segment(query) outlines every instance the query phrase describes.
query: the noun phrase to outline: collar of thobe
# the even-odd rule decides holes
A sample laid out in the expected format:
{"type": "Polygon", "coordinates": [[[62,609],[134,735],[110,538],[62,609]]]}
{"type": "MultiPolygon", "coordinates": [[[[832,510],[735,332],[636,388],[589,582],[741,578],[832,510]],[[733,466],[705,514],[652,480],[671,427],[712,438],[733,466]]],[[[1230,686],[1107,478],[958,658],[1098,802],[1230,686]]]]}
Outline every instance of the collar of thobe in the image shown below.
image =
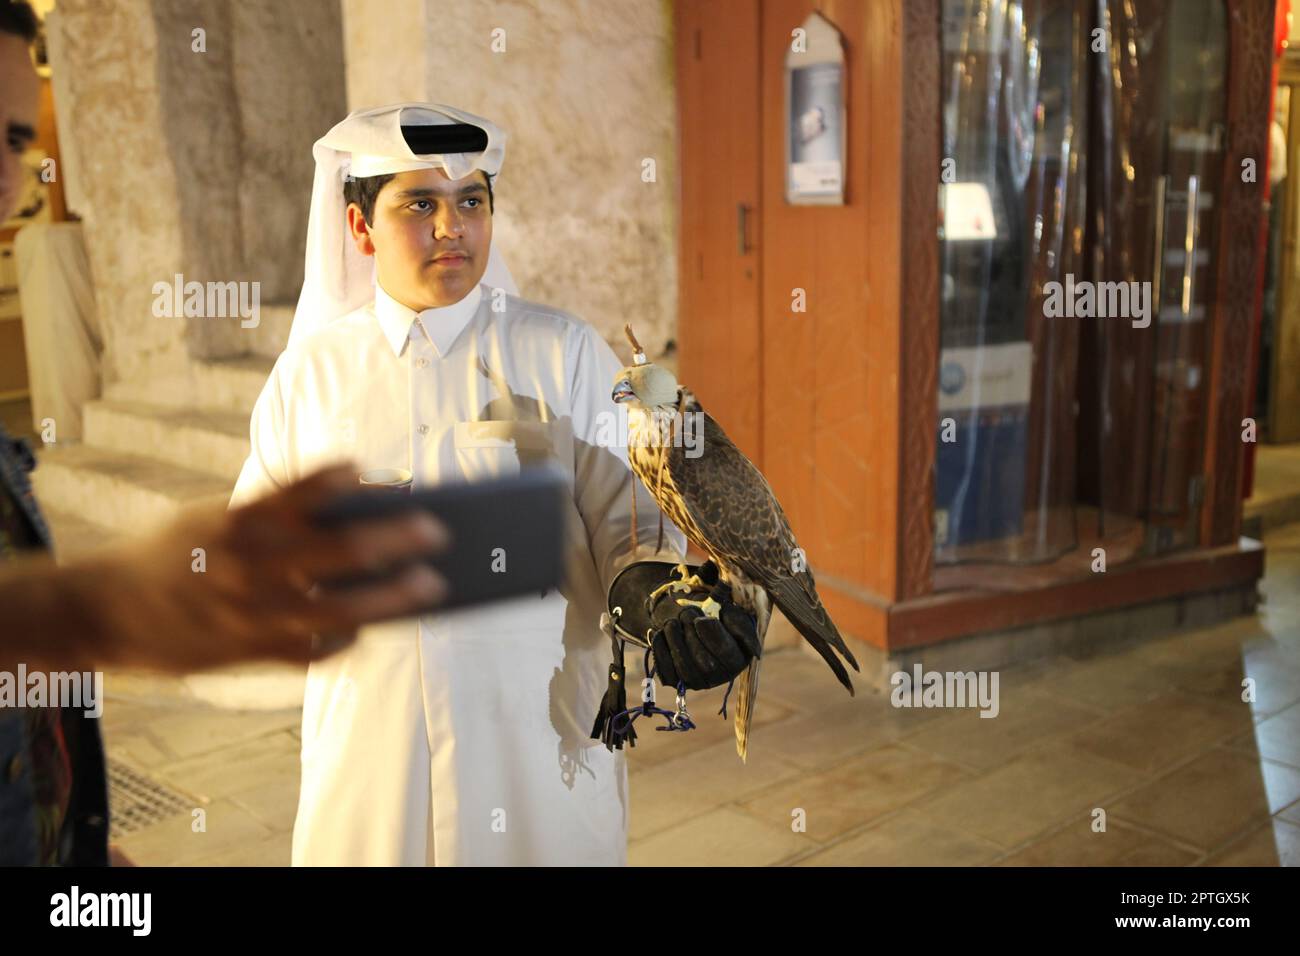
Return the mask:
{"type": "Polygon", "coordinates": [[[396,301],[376,281],[374,310],[376,318],[395,355],[400,357],[408,340],[413,337],[423,338],[430,342],[440,358],[446,357],[457,339],[476,313],[482,297],[482,285],[478,284],[462,299],[451,305],[426,309],[418,313],[396,301]]]}

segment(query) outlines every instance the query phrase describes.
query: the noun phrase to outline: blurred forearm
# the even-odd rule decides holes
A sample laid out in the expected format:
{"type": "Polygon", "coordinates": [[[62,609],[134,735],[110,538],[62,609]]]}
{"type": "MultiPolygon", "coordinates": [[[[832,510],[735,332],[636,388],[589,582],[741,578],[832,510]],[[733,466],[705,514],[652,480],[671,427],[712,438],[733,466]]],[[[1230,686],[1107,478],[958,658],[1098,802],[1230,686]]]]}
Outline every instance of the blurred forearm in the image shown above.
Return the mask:
{"type": "Polygon", "coordinates": [[[85,566],[62,568],[46,555],[33,555],[0,565],[0,670],[12,671],[18,663],[43,668],[57,667],[78,669],[93,662],[93,649],[99,638],[102,616],[95,608],[94,589],[88,586],[93,569],[85,566]]]}

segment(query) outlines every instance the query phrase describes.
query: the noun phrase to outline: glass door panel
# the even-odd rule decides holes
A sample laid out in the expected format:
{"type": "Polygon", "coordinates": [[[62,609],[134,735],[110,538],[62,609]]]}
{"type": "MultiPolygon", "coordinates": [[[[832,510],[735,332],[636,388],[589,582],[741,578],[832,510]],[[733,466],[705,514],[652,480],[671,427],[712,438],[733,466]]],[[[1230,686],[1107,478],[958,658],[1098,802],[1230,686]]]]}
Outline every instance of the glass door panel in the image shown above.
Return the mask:
{"type": "Polygon", "coordinates": [[[1085,190],[1088,3],[1043,0],[945,0],[943,7],[943,149],[941,261],[941,345],[935,487],[935,562],[1036,561],[1053,558],[1075,547],[1073,402],[1077,331],[1044,315],[1044,289],[1081,272],[1085,190]]]}
{"type": "Polygon", "coordinates": [[[1096,369],[1098,382],[1080,387],[1081,406],[1095,397],[1096,412],[1081,431],[1081,448],[1091,449],[1097,468],[1081,485],[1081,497],[1095,506],[1096,534],[1105,539],[1123,538],[1149,554],[1195,544],[1204,483],[1203,466],[1211,315],[1215,294],[1214,262],[1219,219],[1218,194],[1223,174],[1226,110],[1227,26],[1223,0],[1105,0],[1100,11],[1111,37],[1107,68],[1098,79],[1094,143],[1097,174],[1093,181],[1093,274],[1098,283],[1125,283],[1148,308],[1133,318],[1097,317],[1085,342],[1082,367],[1096,369]]]}
{"type": "Polygon", "coordinates": [[[1095,546],[1105,546],[1109,562],[1196,544],[1202,490],[1210,331],[1226,123],[1227,23],[1225,0],[944,0],[942,7],[943,157],[940,242],[941,330],[934,506],[936,587],[981,585],[998,579],[996,570],[980,576],[978,566],[1036,565],[1035,577],[1086,572],[1095,546]]]}

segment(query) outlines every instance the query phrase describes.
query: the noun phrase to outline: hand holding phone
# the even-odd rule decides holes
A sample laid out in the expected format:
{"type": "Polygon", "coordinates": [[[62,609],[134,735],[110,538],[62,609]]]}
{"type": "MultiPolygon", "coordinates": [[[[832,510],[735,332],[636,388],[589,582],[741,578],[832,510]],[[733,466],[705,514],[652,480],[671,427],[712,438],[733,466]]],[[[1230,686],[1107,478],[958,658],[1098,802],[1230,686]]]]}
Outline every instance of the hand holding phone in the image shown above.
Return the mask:
{"type": "MultiPolygon", "coordinates": [[[[564,503],[567,492],[566,480],[556,468],[542,467],[527,469],[515,476],[479,482],[454,482],[401,494],[369,489],[343,495],[317,512],[316,520],[324,526],[335,527],[353,521],[381,518],[417,509],[428,511],[451,533],[451,544],[445,551],[425,559],[448,582],[447,596],[430,610],[447,610],[472,606],[532,593],[540,594],[563,583],[565,540],[564,503]]],[[[321,582],[326,589],[347,589],[399,573],[403,566],[392,566],[368,574],[321,582]]]]}

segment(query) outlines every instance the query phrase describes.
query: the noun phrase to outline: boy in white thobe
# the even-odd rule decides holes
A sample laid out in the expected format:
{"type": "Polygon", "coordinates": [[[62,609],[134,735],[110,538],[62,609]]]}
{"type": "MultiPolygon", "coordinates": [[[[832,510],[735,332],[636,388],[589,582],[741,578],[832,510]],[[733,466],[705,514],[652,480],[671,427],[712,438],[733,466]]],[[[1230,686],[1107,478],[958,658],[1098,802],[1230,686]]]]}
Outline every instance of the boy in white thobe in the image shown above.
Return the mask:
{"type": "MultiPolygon", "coordinates": [[[[317,169],[304,286],[289,346],[278,360],[252,414],[252,449],[235,489],[234,502],[258,496],[327,461],[350,457],[361,469],[410,468],[416,487],[516,474],[520,467],[551,461],[569,477],[568,550],[564,591],[367,627],[351,647],[309,668],[302,725],[302,784],[292,850],[293,864],[617,865],[626,863],[628,789],[625,756],[589,736],[607,684],[610,644],[597,625],[609,583],[624,564],[653,554],[661,515],[645,493],[638,496],[639,549],[632,554],[631,474],[609,392],[621,363],[597,331],[574,315],[517,298],[505,266],[491,247],[491,181],[504,155],[504,134],[481,117],[433,104],[405,104],[351,115],[316,144],[317,169]],[[347,194],[360,202],[343,203],[344,175],[356,181],[347,194]]],[[[681,560],[686,538],[666,518],[663,559],[681,560]]]]}

